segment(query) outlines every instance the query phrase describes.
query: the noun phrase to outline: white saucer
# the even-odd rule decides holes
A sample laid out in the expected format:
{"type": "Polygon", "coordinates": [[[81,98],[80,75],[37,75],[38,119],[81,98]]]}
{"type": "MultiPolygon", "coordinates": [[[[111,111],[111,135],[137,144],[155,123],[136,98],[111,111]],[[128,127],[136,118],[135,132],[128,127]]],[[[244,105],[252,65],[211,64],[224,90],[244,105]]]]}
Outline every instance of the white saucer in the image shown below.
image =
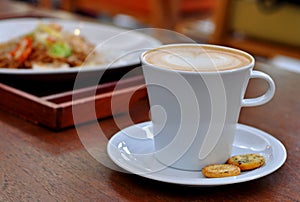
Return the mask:
{"type": "Polygon", "coordinates": [[[283,144],[271,135],[263,131],[246,125],[238,124],[237,131],[233,145],[233,150],[232,155],[250,153],[257,153],[261,154],[265,157],[266,161],[265,165],[257,169],[251,171],[243,172],[238,176],[223,178],[205,178],[200,171],[188,171],[176,169],[170,167],[166,167],[160,163],[153,157],[154,147],[152,136],[152,122],[145,122],[131,126],[115,134],[110,140],[107,146],[107,152],[112,161],[125,170],[131,173],[151,179],[164,182],[192,186],[211,186],[231,184],[253,180],[267,175],[275,171],[282,166],[286,159],[287,155],[286,150],[283,144]]]}

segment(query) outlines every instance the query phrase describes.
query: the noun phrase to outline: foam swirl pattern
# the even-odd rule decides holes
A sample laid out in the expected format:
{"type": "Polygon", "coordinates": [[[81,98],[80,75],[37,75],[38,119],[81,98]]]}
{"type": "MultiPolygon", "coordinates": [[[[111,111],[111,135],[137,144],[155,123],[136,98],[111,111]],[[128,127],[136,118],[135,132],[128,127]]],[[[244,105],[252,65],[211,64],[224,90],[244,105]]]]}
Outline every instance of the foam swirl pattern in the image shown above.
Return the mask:
{"type": "Polygon", "coordinates": [[[233,69],[241,67],[247,65],[251,63],[251,59],[245,55],[241,53],[234,51],[230,49],[220,49],[211,47],[199,46],[172,46],[155,49],[151,51],[146,54],[145,59],[148,63],[161,67],[170,69],[188,71],[219,71],[233,69]]]}

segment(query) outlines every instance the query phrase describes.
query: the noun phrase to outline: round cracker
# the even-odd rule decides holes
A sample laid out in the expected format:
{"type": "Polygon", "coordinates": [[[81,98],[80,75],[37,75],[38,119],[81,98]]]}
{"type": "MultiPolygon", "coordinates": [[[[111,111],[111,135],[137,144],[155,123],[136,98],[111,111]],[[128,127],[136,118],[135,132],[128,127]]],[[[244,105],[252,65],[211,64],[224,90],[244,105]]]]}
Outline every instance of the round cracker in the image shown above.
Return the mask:
{"type": "Polygon", "coordinates": [[[252,170],[262,166],[265,162],[265,160],[263,156],[259,154],[244,154],[240,155],[237,155],[233,156],[227,160],[227,161],[228,164],[232,164],[238,166],[241,170],[242,171],[252,170]]]}
{"type": "Polygon", "coordinates": [[[236,176],[240,174],[240,168],[237,166],[230,164],[212,164],[214,165],[209,165],[202,168],[202,173],[205,177],[212,178],[220,178],[225,177],[236,176]]]}

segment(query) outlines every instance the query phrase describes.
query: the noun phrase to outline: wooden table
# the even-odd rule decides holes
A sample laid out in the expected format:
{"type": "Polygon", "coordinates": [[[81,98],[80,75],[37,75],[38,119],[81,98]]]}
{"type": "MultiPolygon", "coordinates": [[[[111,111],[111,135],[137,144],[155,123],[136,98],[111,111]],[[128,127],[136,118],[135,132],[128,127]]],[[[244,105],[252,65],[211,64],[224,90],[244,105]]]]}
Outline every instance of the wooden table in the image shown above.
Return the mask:
{"type": "MultiPolygon", "coordinates": [[[[59,132],[55,132],[13,116],[6,112],[0,110],[0,201],[300,201],[300,159],[299,155],[300,143],[300,107],[299,103],[300,97],[299,89],[300,75],[268,66],[261,66],[257,68],[269,74],[275,81],[277,88],[275,96],[271,102],[262,106],[242,109],[239,122],[253,126],[270,133],[284,144],[288,152],[288,158],[285,164],[277,171],[265,177],[252,181],[236,184],[213,187],[190,187],[164,183],[143,178],[132,174],[128,174],[111,169],[99,162],[99,159],[107,165],[115,167],[106,154],[106,147],[108,139],[118,131],[132,124],[132,121],[136,123],[148,120],[148,106],[146,102],[136,107],[130,117],[125,114],[84,124],[74,128],[70,128],[59,132]],[[92,156],[84,146],[99,139],[101,137],[92,156]]],[[[264,87],[263,83],[256,81],[252,81],[249,86],[247,96],[253,96],[262,91],[264,87]]]]}

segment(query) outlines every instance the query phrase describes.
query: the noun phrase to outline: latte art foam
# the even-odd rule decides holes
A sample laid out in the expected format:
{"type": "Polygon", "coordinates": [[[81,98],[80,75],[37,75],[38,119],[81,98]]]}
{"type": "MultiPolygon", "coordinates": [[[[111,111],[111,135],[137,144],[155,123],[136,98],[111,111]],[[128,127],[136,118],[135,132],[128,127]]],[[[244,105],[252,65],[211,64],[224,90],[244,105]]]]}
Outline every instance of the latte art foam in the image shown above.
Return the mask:
{"type": "Polygon", "coordinates": [[[167,46],[149,51],[144,57],[147,62],[153,65],[160,67],[177,70],[192,71],[219,71],[233,69],[237,68],[242,67],[251,63],[251,58],[244,54],[233,50],[229,49],[214,47],[192,45],[190,46],[167,46]]]}

